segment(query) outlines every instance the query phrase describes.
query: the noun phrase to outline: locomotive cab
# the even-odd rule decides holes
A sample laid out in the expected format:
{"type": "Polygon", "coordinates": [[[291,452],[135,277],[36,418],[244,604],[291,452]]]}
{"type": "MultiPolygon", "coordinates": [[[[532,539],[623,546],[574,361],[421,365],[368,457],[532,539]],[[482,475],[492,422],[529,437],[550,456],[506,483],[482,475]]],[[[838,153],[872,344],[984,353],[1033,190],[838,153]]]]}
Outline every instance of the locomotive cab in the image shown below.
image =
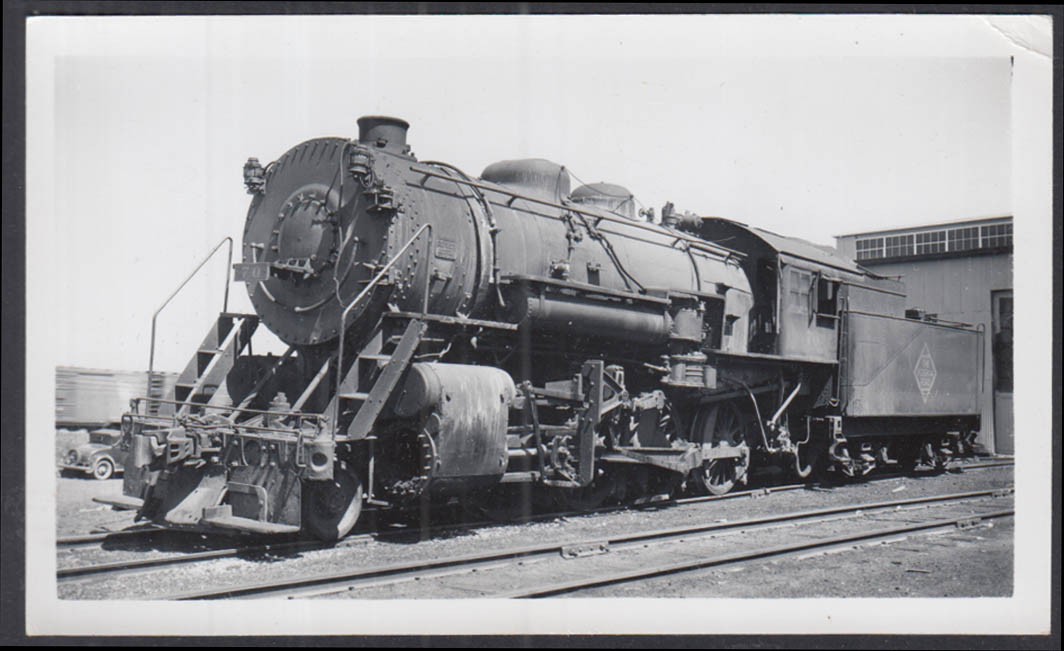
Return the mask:
{"type": "Polygon", "coordinates": [[[742,264],[756,296],[751,315],[750,332],[750,352],[833,362],[837,360],[839,324],[842,310],[849,308],[901,315],[904,308],[904,292],[899,282],[870,273],[852,261],[813,244],[729,220],[714,217],[703,219],[700,233],[706,240],[732,243],[750,254],[742,264]]]}

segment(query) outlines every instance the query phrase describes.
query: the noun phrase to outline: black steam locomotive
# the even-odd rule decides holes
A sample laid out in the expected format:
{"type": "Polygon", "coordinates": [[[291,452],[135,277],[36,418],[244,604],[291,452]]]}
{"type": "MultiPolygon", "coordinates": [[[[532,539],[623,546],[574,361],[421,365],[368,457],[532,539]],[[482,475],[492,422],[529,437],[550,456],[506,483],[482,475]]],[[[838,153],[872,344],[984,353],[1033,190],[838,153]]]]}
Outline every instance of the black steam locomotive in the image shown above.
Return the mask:
{"type": "Polygon", "coordinates": [[[804,478],[816,470],[861,476],[884,464],[942,464],[956,443],[979,429],[982,332],[906,313],[903,287],[823,248],[724,219],[699,217],[666,205],[658,221],[651,211],[637,211],[632,193],[616,184],[597,183],[572,189],[566,168],[542,159],[490,164],[477,179],[446,163],[417,160],[406,143],[408,123],[391,117],[363,117],[358,139],[322,138],[301,143],[264,168],[254,157],[244,167],[244,183],[252,197],[235,277],[246,284],[256,314],[221,313],[169,395],[140,398],[123,418],[124,441],[130,452],[122,501],[145,519],[173,526],[269,533],[305,531],[329,540],[349,533],[366,503],[383,507],[455,498],[479,499],[519,483],[578,507],[686,486],[721,495],[746,480],[753,466],[771,464],[804,478]],[[249,342],[260,321],[290,346],[282,356],[252,354],[249,342]]]}

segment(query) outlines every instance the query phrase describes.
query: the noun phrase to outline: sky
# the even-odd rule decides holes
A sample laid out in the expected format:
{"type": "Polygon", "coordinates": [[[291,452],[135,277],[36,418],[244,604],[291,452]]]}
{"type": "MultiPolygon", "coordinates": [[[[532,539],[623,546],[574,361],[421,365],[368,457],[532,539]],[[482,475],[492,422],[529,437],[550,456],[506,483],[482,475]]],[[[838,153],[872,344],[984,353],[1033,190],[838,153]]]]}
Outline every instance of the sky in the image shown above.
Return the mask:
{"type": "MultiPolygon", "coordinates": [[[[356,135],[359,115],[388,114],[410,121],[409,141],[419,158],[450,162],[474,175],[501,158],[544,157],[566,165],[584,182],[619,182],[659,212],[665,200],[700,214],[722,216],[827,245],[841,233],[978,217],[1015,214],[1017,344],[1016,431],[1036,434],[1017,438],[1017,494],[1045,499],[1051,459],[1047,402],[1051,239],[1051,25],[1044,18],[963,16],[734,16],[241,17],[37,18],[27,23],[27,431],[52,431],[55,365],[143,371],[147,365],[152,314],[208,251],[227,236],[239,243],[248,202],[241,171],[248,155],[269,162],[306,138],[356,135]]],[[[642,603],[636,611],[622,604],[590,611],[551,600],[523,606],[517,621],[505,604],[477,604],[475,631],[537,631],[604,630],[622,632],[805,632],[877,632],[865,602],[824,600],[803,608],[714,604],[718,618],[692,617],[689,609],[642,603]]],[[[890,605],[889,631],[991,633],[1039,630],[1048,584],[1045,503],[1018,517],[1015,598],[939,603],[900,599],[890,605]]],[[[338,615],[323,603],[297,617],[268,603],[254,619],[204,604],[203,617],[174,617],[170,607],[143,610],[121,621],[122,634],[187,633],[189,623],[211,623],[232,633],[244,625],[257,634],[395,630],[414,634],[467,621],[470,610],[438,604],[412,618],[403,603],[382,603],[338,615]]],[[[160,316],[156,369],[180,370],[222,305],[226,260],[218,256],[160,316]]],[[[77,633],[114,621],[107,604],[55,605],[51,545],[28,544],[27,567],[44,567],[43,581],[27,581],[28,630],[77,633]]],[[[36,542],[54,538],[54,481],[47,472],[27,476],[27,536],[36,542]]],[[[27,437],[29,464],[52,464],[51,438],[27,437]]],[[[229,309],[250,311],[244,287],[233,283],[229,309]]]]}

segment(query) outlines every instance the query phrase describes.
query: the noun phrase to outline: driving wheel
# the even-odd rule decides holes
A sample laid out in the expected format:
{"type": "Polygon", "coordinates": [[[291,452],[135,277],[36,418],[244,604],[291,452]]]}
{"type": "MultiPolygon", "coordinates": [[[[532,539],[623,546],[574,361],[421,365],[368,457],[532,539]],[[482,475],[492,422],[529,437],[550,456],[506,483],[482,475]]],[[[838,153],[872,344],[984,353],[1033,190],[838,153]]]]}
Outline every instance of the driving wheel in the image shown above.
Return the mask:
{"type": "Polygon", "coordinates": [[[705,407],[700,411],[696,420],[694,438],[703,443],[710,443],[715,448],[732,449],[739,452],[739,456],[726,458],[710,459],[696,472],[695,484],[701,491],[714,495],[723,495],[729,492],[746,474],[749,464],[749,452],[745,439],[745,429],[742,415],[734,402],[729,401],[705,407]]]}

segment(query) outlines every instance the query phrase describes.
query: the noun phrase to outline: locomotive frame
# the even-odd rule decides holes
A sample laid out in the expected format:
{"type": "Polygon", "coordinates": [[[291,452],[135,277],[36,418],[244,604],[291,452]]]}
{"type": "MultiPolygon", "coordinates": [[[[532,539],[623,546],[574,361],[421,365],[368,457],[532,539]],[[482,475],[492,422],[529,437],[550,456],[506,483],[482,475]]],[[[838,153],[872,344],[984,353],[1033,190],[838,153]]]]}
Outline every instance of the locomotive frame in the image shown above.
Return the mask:
{"type": "Polygon", "coordinates": [[[678,212],[667,203],[660,225],[635,213],[631,194],[618,186],[598,183],[569,192],[565,168],[546,161],[506,161],[489,166],[478,180],[445,163],[417,162],[406,144],[407,123],[391,117],[360,118],[358,140],[319,139],[303,143],[266,168],[250,158],[243,171],[252,202],[236,279],[246,282],[257,314],[221,313],[169,395],[136,399],[122,421],[123,443],[131,453],[119,506],[138,509],[140,517],[171,526],[272,533],[304,531],[335,540],[351,531],[365,503],[380,507],[458,497],[489,501],[509,484],[532,484],[575,508],[688,486],[719,495],[746,481],[753,465],[776,464],[803,479],[818,471],[861,477],[881,465],[944,467],[979,428],[981,330],[905,314],[903,287],[813,245],[726,220],[678,212]],[[291,345],[281,357],[253,356],[249,340],[261,322],[291,345]]]}

